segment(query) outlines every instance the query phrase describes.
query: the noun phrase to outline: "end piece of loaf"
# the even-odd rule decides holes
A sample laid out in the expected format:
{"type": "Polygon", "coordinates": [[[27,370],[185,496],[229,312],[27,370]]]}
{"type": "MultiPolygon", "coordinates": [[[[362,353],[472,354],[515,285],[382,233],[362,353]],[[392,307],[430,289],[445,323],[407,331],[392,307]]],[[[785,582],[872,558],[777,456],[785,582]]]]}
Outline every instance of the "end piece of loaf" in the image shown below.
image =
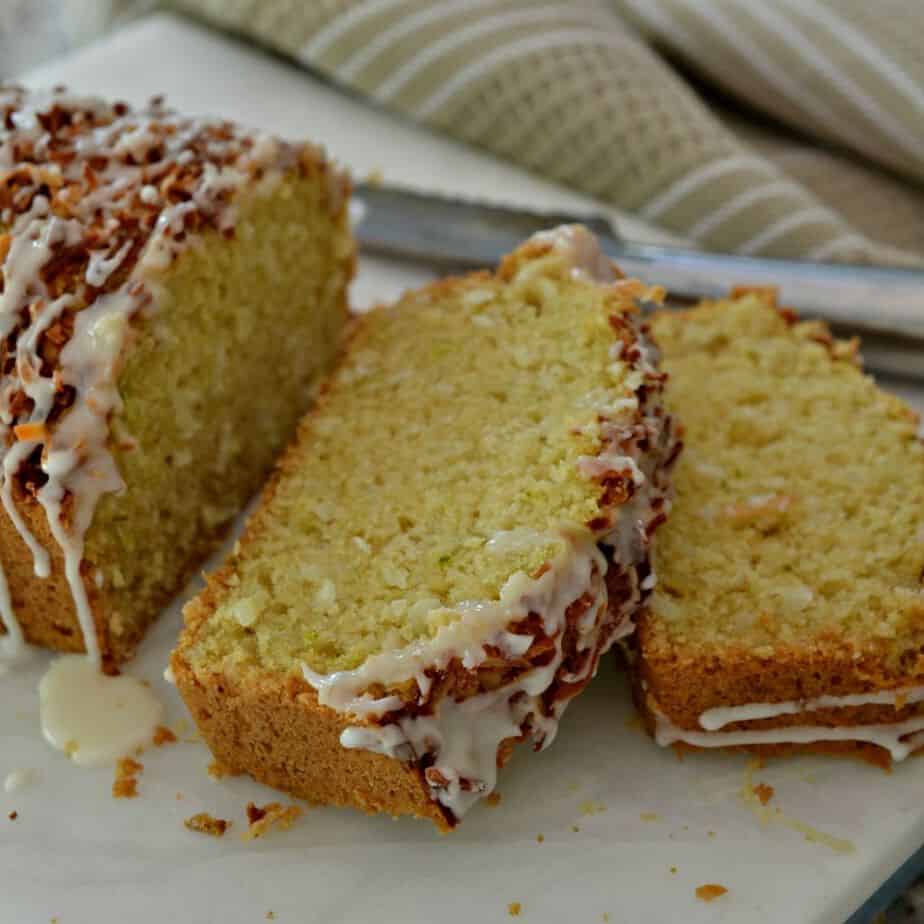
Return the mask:
{"type": "Polygon", "coordinates": [[[592,678],[602,652],[632,628],[631,616],[650,587],[648,560],[650,536],[668,512],[667,472],[679,448],[661,403],[662,375],[634,303],[644,287],[618,279],[586,229],[568,228],[535,238],[505,259],[497,274],[481,273],[433,284],[357,321],[348,353],[281,465],[233,556],[185,611],[187,625],[171,663],[176,681],[204,737],[223,764],[310,800],[428,818],[446,830],[479,798],[489,793],[515,742],[529,739],[537,749],[551,744],[563,708],[592,678]]]}
{"type": "Polygon", "coordinates": [[[111,669],[132,654],[146,627],[215,544],[229,521],[257,488],[309,402],[314,382],[334,358],[346,315],[345,290],[355,259],[346,221],[347,181],[314,146],[285,143],[220,120],[184,118],[155,100],[141,111],[57,90],[45,93],[0,87],[0,333],[3,363],[0,387],[0,446],[3,508],[0,512],[0,616],[5,627],[0,649],[15,656],[28,643],[66,651],[85,651],[111,669]]]}
{"type": "Polygon", "coordinates": [[[653,325],[670,376],[666,403],[685,423],[687,449],[675,474],[676,500],[670,523],[661,531],[654,561],[660,582],[639,622],[634,670],[637,699],[660,743],[682,742],[697,747],[742,746],[767,754],[802,749],[860,755],[881,763],[903,758],[924,743],[924,455],[916,415],[898,399],[880,390],[859,366],[855,344],[834,341],[825,327],[777,310],[766,294],[754,293],[677,314],[661,313],[653,325]]]}

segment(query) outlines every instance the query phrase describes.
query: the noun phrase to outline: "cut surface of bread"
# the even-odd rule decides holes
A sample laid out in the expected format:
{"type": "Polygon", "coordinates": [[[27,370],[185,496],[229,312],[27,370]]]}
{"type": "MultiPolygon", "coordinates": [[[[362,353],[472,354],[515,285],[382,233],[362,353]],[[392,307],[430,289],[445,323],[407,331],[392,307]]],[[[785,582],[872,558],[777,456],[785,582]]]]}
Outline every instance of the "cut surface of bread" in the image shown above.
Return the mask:
{"type": "Polygon", "coordinates": [[[29,643],[67,651],[86,651],[110,670],[132,655],[146,628],[219,540],[230,520],[259,487],[310,401],[317,379],[333,363],[346,319],[345,289],[352,272],[353,250],[346,220],[347,181],[312,146],[287,144],[225,122],[180,117],[155,100],[143,111],[57,91],[45,93],[0,88],[0,250],[4,284],[0,300],[4,363],[2,384],[3,500],[0,522],[2,648],[12,655],[29,643]]]}
{"type": "Polygon", "coordinates": [[[685,423],[686,452],[675,473],[676,499],[671,521],[660,534],[654,562],[659,584],[640,620],[634,667],[637,699],[661,743],[685,742],[696,747],[749,746],[768,753],[804,748],[865,756],[879,762],[906,757],[922,741],[924,685],[924,454],[915,413],[881,389],[858,367],[855,344],[834,341],[820,323],[800,323],[757,292],[679,313],[660,313],[653,325],[669,376],[667,404],[685,423]]]}
{"type": "Polygon", "coordinates": [[[631,615],[645,593],[649,536],[667,512],[667,471],[677,449],[660,402],[662,379],[633,307],[640,285],[617,280],[586,230],[572,228],[532,240],[504,261],[499,271],[439,282],[358,320],[346,358],[305,420],[233,556],[186,611],[187,626],[172,662],[178,685],[211,748],[229,766],[313,800],[425,816],[446,828],[491,788],[513,741],[530,737],[537,747],[550,743],[562,708],[592,677],[601,653],[630,626],[631,615]]]}

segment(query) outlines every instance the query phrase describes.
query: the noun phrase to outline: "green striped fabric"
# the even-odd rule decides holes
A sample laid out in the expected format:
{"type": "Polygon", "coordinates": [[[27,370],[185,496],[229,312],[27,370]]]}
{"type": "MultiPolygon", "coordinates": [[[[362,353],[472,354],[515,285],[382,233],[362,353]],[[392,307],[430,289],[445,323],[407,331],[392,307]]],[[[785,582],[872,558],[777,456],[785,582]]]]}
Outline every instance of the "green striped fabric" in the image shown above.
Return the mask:
{"type": "Polygon", "coordinates": [[[379,104],[698,241],[704,247],[755,255],[914,264],[924,257],[924,222],[919,218],[924,178],[924,54],[917,38],[924,30],[924,5],[917,0],[615,0],[606,3],[529,0],[321,0],[177,0],[181,8],[274,48],[379,104]],[[737,102],[733,115],[707,104],[685,75],[692,72],[737,102]],[[897,208],[903,218],[896,223],[889,212],[897,208]],[[680,73],[667,60],[684,61],[680,73]]]}

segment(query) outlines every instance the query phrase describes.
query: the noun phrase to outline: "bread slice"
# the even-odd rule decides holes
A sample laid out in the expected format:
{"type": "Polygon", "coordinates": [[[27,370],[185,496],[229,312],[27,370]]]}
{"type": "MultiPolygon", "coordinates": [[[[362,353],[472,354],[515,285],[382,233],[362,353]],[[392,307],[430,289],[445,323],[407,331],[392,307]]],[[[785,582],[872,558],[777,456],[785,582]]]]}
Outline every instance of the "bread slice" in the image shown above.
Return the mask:
{"type": "Polygon", "coordinates": [[[156,100],[143,112],[59,91],[43,93],[0,87],[0,332],[3,360],[0,405],[3,505],[0,515],[0,615],[7,631],[0,648],[14,655],[27,643],[100,657],[109,670],[132,654],[147,625],[217,542],[229,520],[259,486],[310,400],[313,384],[334,358],[346,317],[345,290],[355,259],[346,221],[347,182],[313,146],[286,144],[222,121],[181,118],[156,100]]]}
{"type": "Polygon", "coordinates": [[[802,750],[855,754],[881,763],[903,758],[924,743],[924,455],[915,413],[862,374],[854,343],[837,342],[820,323],[799,323],[791,313],[777,310],[765,291],[657,317],[653,327],[670,377],[666,402],[685,421],[687,449],[676,473],[676,500],[671,522],[661,531],[654,561],[659,583],[639,624],[634,672],[637,700],[659,742],[707,747],[740,746],[766,754],[802,750]]]}
{"type": "Polygon", "coordinates": [[[185,611],[187,626],[172,660],[172,673],[206,740],[222,764],[313,801],[430,818],[445,830],[476,800],[490,792],[514,742],[530,738],[538,749],[551,743],[562,709],[594,675],[600,655],[631,627],[631,615],[648,590],[648,540],[667,512],[667,472],[677,448],[661,403],[662,377],[633,303],[645,293],[639,283],[619,281],[587,231],[576,226],[537,237],[506,258],[498,271],[439,282],[358,320],[346,359],[305,421],[233,555],[185,611]]]}

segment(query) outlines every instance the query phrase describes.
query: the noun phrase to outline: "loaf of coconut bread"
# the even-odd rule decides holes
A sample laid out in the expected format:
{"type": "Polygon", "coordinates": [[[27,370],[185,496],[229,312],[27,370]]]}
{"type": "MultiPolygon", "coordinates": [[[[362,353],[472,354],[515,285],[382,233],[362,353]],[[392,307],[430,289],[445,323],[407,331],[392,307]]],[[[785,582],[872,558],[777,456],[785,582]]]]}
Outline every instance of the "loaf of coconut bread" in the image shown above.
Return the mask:
{"type": "Polygon", "coordinates": [[[722,302],[707,303],[684,313],[661,313],[652,324],[669,374],[667,406],[684,421],[686,450],[675,475],[676,499],[670,522],[661,530],[654,560],[659,582],[640,620],[632,663],[637,701],[659,743],[698,747],[744,747],[762,754],[806,750],[858,755],[880,763],[903,759],[924,744],[924,455],[916,414],[862,373],[855,343],[839,342],[818,322],[799,323],[792,313],[778,310],[768,292],[753,292],[722,302]]]}
{"type": "Polygon", "coordinates": [[[346,217],[348,182],[311,144],[288,144],[220,120],[184,118],[155,100],[141,110],[66,93],[3,87],[0,91],[0,457],[0,620],[0,656],[16,657],[30,644],[68,651],[85,651],[109,670],[132,654],[147,625],[213,547],[230,520],[258,488],[309,402],[314,384],[336,355],[346,315],[345,289],[355,260],[346,217]]]}
{"type": "Polygon", "coordinates": [[[348,351],[279,467],[231,557],[185,611],[186,627],[170,664],[178,686],[207,743],[224,766],[315,802],[429,818],[442,829],[450,829],[476,800],[490,793],[515,742],[529,740],[537,750],[552,743],[563,708],[594,676],[601,654],[632,629],[632,616],[650,589],[649,543],[668,510],[668,472],[680,448],[661,400],[663,375],[635,302],[658,294],[618,277],[585,228],[570,227],[536,237],[505,259],[497,272],[440,281],[361,318],[352,332],[348,351]]]}

